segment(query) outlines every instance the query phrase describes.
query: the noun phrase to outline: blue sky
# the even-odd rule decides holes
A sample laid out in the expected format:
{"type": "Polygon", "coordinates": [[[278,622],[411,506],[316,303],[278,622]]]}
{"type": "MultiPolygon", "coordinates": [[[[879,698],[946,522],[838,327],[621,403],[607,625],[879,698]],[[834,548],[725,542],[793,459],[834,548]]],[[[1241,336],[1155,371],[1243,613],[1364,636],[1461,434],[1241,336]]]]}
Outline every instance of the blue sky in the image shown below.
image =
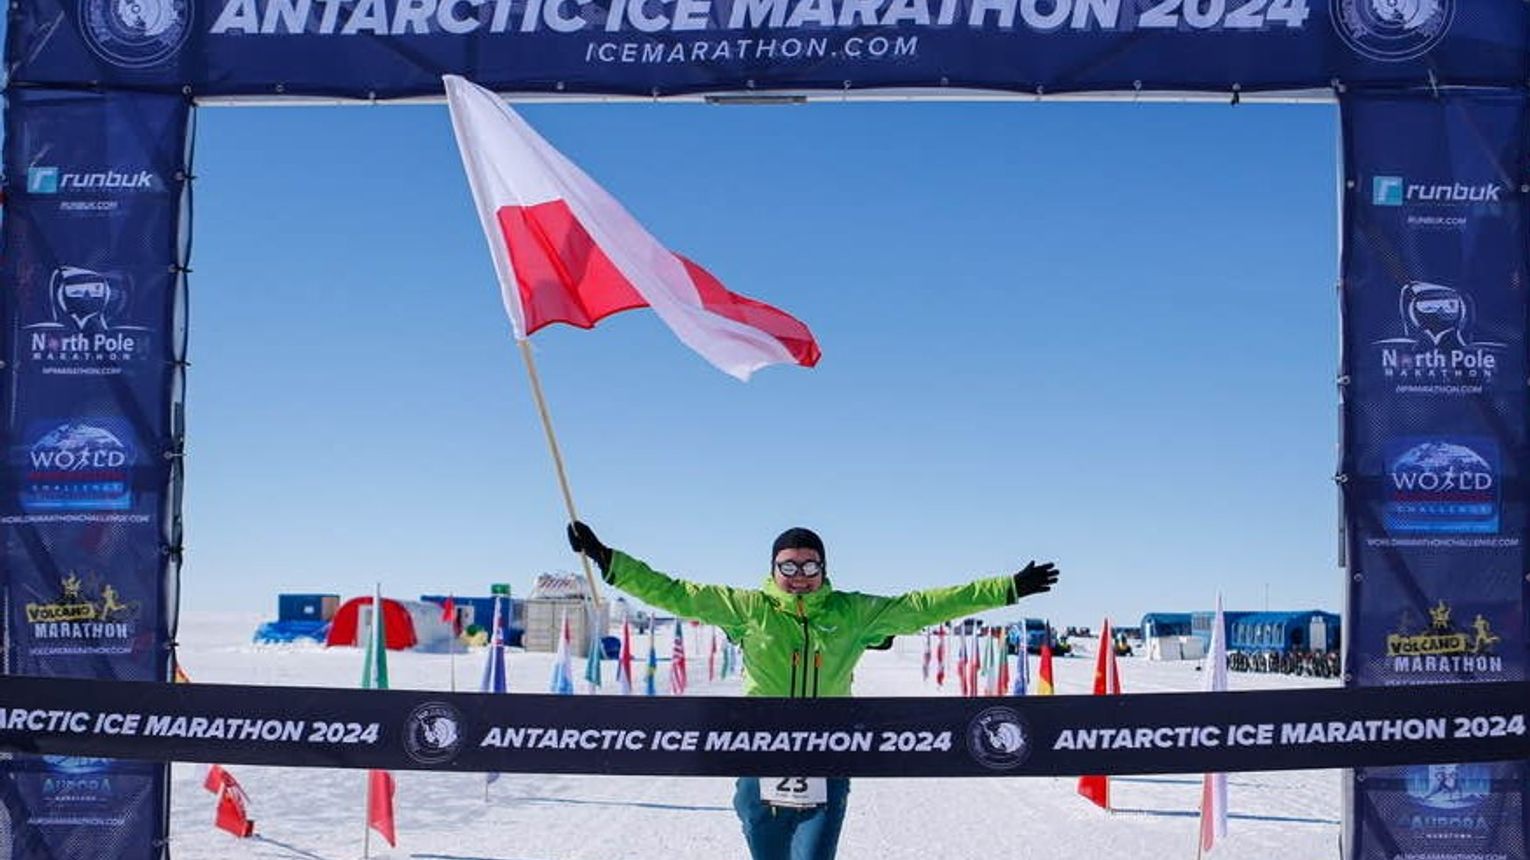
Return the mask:
{"type": "MultiPolygon", "coordinates": [[[[1318,106],[1016,103],[818,104],[804,106],[540,105],[522,111],[543,134],[622,200],[663,242],[705,264],[731,288],[791,311],[813,327],[825,354],[818,369],[769,368],[744,385],[707,366],[644,311],[616,316],[589,332],[554,326],[532,338],[581,513],[608,543],[689,578],[752,586],[764,575],[774,534],[799,523],[823,534],[837,587],[889,593],[1011,571],[1031,558],[1056,560],[1065,572],[1060,588],[1025,608],[1065,624],[1209,607],[1220,588],[1230,608],[1278,608],[1340,608],[1335,488],[1337,320],[1334,108],[1318,106]]],[[[563,506],[442,106],[204,109],[199,113],[183,608],[274,610],[277,591],[361,591],[482,593],[496,580],[523,592],[537,571],[577,567],[562,538],[563,506]]]]}

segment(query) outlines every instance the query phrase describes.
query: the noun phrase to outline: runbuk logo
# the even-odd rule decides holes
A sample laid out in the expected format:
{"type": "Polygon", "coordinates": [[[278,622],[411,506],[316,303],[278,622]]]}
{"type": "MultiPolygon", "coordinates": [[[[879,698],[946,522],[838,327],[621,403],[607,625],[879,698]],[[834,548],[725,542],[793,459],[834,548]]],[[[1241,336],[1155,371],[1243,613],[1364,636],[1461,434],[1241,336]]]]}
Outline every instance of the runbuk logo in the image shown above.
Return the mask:
{"type": "Polygon", "coordinates": [[[111,169],[87,172],[65,172],[55,166],[30,167],[28,171],[27,189],[30,194],[56,194],[74,192],[119,191],[151,191],[157,189],[158,183],[153,173],[148,170],[121,172],[111,169]]]}
{"type": "Polygon", "coordinates": [[[1409,203],[1458,204],[1489,203],[1502,203],[1503,186],[1497,183],[1469,184],[1455,182],[1449,183],[1409,183],[1401,176],[1378,175],[1372,178],[1372,204],[1378,206],[1402,206],[1409,203]]]}

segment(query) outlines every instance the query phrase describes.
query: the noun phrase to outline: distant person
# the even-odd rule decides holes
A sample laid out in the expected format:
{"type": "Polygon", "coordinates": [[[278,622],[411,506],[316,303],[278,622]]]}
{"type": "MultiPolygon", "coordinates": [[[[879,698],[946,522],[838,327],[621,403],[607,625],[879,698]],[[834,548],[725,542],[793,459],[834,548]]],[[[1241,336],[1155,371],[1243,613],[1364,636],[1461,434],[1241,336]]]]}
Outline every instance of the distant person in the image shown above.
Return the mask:
{"type": "MultiPolygon", "coordinates": [[[[759,590],[700,584],[668,577],[625,553],[605,547],[586,524],[577,521],[567,528],[570,545],[599,564],[606,582],[651,605],[720,627],[742,650],[746,671],[745,695],[786,698],[849,697],[853,671],[863,652],[894,635],[915,633],[928,626],[1013,602],[1051,589],[1060,574],[1052,563],[1029,563],[1015,574],[890,597],[835,590],[828,582],[824,544],[817,534],[805,528],[787,529],[773,543],[770,572],[759,590]]],[[[764,780],[745,776],[737,781],[734,803],[753,860],[833,860],[850,792],[848,778],[788,778],[764,780]]]]}

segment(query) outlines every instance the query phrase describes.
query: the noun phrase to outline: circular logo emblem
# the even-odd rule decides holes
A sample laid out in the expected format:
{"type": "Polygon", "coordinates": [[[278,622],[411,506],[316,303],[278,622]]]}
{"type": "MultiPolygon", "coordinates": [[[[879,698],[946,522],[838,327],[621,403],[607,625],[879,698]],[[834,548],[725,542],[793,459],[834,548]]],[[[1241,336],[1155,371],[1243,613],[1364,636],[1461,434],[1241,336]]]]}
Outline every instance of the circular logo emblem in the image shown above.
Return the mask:
{"type": "Polygon", "coordinates": [[[108,62],[123,68],[134,69],[150,68],[164,63],[180,49],[190,31],[190,0],[81,0],[79,8],[83,34],[91,50],[108,62]]]}
{"type": "Polygon", "coordinates": [[[1416,58],[1433,48],[1444,36],[1449,29],[1456,11],[1456,0],[1332,0],[1331,14],[1334,25],[1341,38],[1357,53],[1378,61],[1402,61],[1416,58]]]}
{"type": "Polygon", "coordinates": [[[440,702],[427,702],[418,706],[409,713],[403,728],[403,739],[405,752],[416,761],[423,764],[438,764],[454,759],[462,744],[461,714],[454,706],[440,702]]]}
{"type": "Polygon", "coordinates": [[[967,731],[967,743],[969,751],[978,762],[991,769],[998,770],[1014,769],[1025,761],[1030,751],[1030,743],[1027,726],[1023,718],[1013,709],[1006,707],[992,707],[981,712],[974,718],[967,731]]]}

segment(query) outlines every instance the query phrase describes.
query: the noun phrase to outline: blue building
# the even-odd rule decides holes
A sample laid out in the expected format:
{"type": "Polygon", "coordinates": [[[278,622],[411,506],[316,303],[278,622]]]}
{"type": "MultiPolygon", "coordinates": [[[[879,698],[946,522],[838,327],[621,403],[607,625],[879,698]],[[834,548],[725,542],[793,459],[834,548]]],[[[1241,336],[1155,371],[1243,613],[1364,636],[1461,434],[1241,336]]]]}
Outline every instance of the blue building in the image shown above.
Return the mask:
{"type": "MultiPolygon", "coordinates": [[[[1341,617],[1334,613],[1315,610],[1302,611],[1224,612],[1225,632],[1228,650],[1250,653],[1274,652],[1280,653],[1336,651],[1340,645],[1341,617]]],[[[1191,632],[1209,648],[1210,633],[1214,612],[1197,612],[1192,614],[1191,632]]]]}

